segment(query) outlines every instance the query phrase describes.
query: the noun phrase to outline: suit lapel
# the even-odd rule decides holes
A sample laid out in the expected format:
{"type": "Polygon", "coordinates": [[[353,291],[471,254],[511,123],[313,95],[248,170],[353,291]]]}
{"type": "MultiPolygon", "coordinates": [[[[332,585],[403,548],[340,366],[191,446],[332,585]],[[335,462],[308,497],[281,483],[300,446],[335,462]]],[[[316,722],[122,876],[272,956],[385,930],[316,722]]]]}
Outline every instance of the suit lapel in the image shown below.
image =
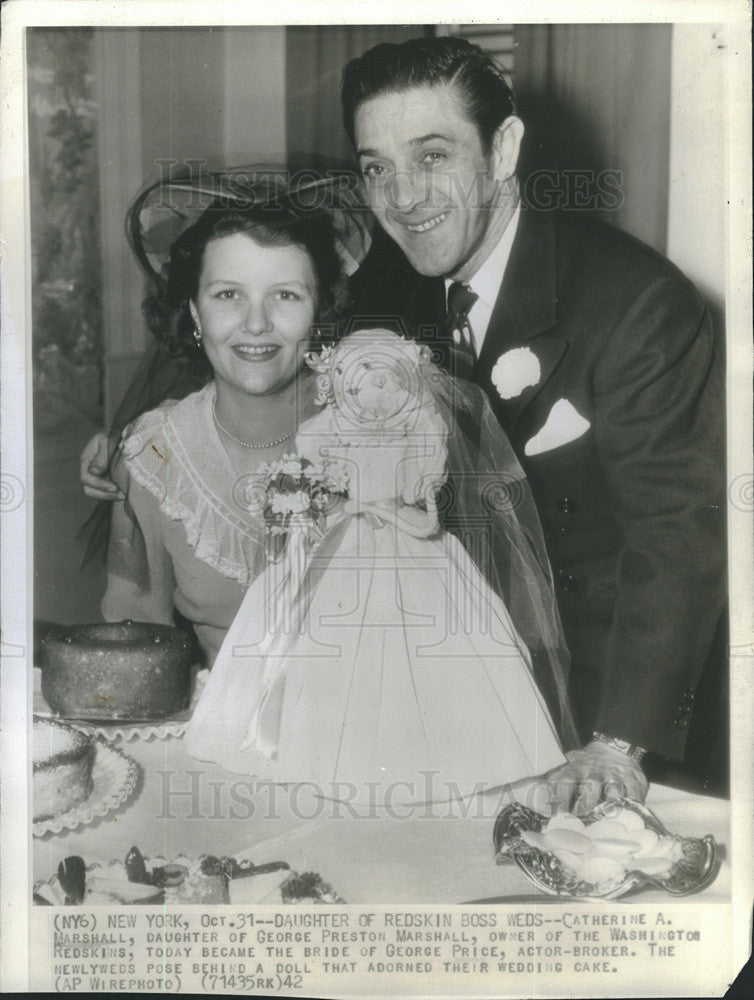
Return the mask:
{"type": "MultiPolygon", "coordinates": [[[[493,311],[475,373],[477,383],[486,391],[499,418],[510,434],[524,411],[547,383],[566,352],[568,344],[552,332],[556,324],[557,298],[555,223],[551,214],[522,207],[519,225],[502,285],[493,311]],[[508,399],[503,399],[493,381],[493,373],[499,358],[515,348],[526,348],[536,357],[540,370],[538,382],[508,399]]],[[[510,360],[514,368],[522,355],[510,355],[510,360]]]]}

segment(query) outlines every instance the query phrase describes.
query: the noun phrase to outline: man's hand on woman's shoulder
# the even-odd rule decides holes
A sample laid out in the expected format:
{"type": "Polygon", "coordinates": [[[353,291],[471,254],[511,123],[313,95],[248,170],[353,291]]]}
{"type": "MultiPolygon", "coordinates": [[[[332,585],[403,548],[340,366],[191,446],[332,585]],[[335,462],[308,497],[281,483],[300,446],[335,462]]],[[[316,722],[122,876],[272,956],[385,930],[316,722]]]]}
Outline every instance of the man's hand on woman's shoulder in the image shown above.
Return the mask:
{"type": "Polygon", "coordinates": [[[80,458],[80,482],[84,492],[87,496],[97,500],[124,500],[124,495],[114,482],[106,476],[109,459],[108,435],[103,431],[99,431],[91,438],[82,451],[80,458]]]}

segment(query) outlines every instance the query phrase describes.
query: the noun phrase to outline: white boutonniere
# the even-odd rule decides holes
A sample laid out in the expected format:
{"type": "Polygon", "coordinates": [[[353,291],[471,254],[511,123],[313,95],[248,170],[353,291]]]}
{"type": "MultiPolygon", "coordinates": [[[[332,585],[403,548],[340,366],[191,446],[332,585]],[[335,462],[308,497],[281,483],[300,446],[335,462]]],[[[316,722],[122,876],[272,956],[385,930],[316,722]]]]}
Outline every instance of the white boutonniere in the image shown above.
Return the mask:
{"type": "Polygon", "coordinates": [[[512,348],[500,356],[492,369],[491,379],[502,399],[511,399],[517,397],[527,388],[538,384],[541,377],[541,368],[539,360],[532,350],[527,347],[512,348]]]}

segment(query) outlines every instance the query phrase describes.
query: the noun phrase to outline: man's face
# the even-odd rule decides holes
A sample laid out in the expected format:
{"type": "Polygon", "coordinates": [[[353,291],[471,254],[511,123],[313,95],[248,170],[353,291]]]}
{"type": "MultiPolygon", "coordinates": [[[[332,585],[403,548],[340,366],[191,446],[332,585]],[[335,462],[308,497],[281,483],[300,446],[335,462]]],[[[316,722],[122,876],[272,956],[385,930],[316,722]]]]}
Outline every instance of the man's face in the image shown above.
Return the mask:
{"type": "Polygon", "coordinates": [[[455,275],[476,253],[484,241],[493,215],[491,204],[499,190],[500,159],[497,147],[486,156],[476,127],[467,117],[460,94],[452,83],[433,86],[423,86],[397,92],[383,92],[359,105],[355,115],[355,137],[359,164],[366,183],[368,203],[381,225],[403,250],[413,267],[425,276],[455,275]]]}

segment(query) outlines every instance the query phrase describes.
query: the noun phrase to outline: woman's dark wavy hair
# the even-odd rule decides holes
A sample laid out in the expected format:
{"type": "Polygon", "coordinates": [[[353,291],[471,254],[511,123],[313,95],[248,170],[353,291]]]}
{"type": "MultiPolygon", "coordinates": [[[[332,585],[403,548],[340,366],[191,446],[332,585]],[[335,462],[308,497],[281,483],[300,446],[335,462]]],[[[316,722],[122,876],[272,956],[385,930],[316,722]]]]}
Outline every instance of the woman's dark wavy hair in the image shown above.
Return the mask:
{"type": "Polygon", "coordinates": [[[170,255],[159,281],[153,282],[144,304],[144,310],[149,328],[161,348],[172,356],[185,361],[197,379],[210,378],[212,370],[206,355],[194,338],[194,324],[188,303],[196,297],[206,247],[212,239],[239,233],[247,235],[262,246],[297,246],[309,254],[317,281],[317,304],[315,323],[332,327],[344,313],[348,303],[347,283],[340,259],[335,248],[334,230],[329,216],[321,211],[302,212],[280,202],[249,205],[249,202],[218,199],[207,208],[195,223],[179,236],[171,246],[170,255]]]}
{"type": "Polygon", "coordinates": [[[341,93],[344,127],[351,141],[355,145],[354,121],[357,108],[365,101],[383,92],[400,92],[413,87],[454,83],[463,97],[467,115],[477,128],[485,155],[491,152],[493,135],[505,119],[515,113],[515,101],[511,90],[494,60],[478,46],[461,37],[445,36],[437,38],[415,38],[402,43],[381,43],[349,62],[343,71],[341,93]]]}

